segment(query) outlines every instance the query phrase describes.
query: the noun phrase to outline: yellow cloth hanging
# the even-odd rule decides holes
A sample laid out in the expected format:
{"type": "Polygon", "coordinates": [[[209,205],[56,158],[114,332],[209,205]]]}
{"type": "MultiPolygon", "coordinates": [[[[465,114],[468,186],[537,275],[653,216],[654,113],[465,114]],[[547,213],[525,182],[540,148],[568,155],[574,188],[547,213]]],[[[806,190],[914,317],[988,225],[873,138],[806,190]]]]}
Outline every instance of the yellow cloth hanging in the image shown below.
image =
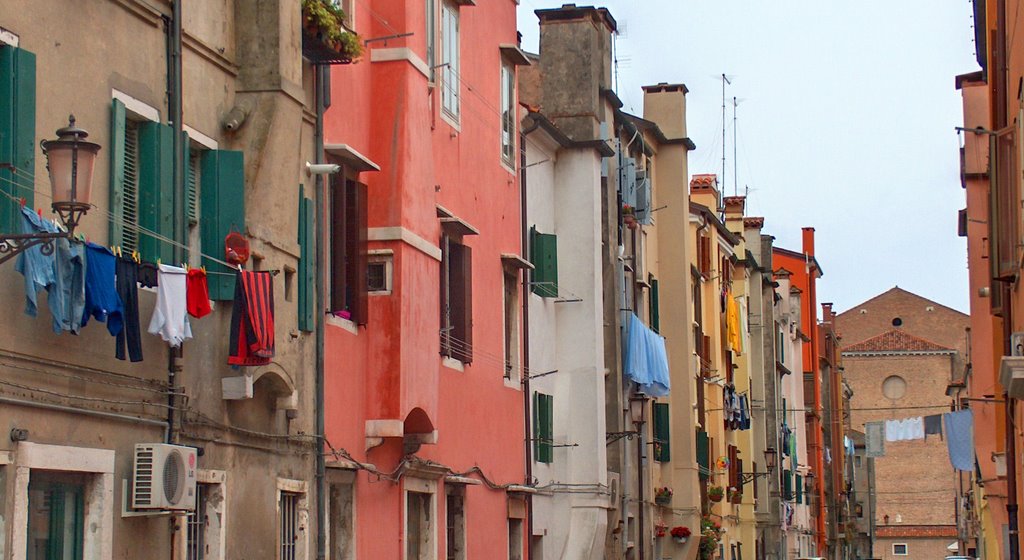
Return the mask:
{"type": "Polygon", "coordinates": [[[726,311],[727,337],[732,350],[737,353],[741,353],[741,338],[739,322],[739,315],[737,303],[731,292],[726,292],[726,303],[727,307],[726,311]]]}

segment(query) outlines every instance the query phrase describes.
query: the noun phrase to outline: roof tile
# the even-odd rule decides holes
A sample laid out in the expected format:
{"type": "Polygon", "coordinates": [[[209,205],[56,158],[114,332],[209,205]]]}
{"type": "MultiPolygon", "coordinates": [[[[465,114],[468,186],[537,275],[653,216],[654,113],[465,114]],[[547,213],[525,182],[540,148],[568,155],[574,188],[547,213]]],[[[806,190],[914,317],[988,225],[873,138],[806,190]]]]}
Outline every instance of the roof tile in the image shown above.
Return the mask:
{"type": "Polygon", "coordinates": [[[852,345],[843,348],[842,352],[875,352],[908,351],[926,352],[933,351],[950,351],[951,349],[921,338],[911,335],[900,329],[893,329],[889,331],[852,345]]]}

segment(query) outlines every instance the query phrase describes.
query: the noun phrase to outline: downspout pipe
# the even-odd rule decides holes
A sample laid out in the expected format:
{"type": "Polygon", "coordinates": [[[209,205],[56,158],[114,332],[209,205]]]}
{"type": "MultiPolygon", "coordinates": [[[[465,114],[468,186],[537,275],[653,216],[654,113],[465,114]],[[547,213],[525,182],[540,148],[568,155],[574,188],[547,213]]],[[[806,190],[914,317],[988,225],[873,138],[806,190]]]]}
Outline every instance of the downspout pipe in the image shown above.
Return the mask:
{"type": "MultiPolygon", "coordinates": [[[[523,353],[522,360],[523,379],[525,462],[525,484],[529,486],[533,485],[532,460],[531,407],[531,397],[529,367],[530,346],[529,341],[529,324],[530,274],[524,270],[522,276],[523,353]]],[[[522,251],[526,259],[532,262],[532,257],[529,238],[527,179],[526,137],[541,125],[533,119],[529,127],[520,130],[519,140],[520,144],[521,234],[522,251]]],[[[533,494],[527,494],[527,560],[533,560],[532,538],[533,534],[533,494]]]]}
{"type": "MultiPolygon", "coordinates": [[[[326,560],[326,492],[324,447],[326,442],[325,435],[325,362],[324,354],[325,302],[324,274],[325,268],[324,227],[326,198],[324,176],[318,173],[315,177],[315,291],[316,295],[314,308],[315,328],[315,428],[318,448],[315,457],[316,531],[316,560],[326,560]]],[[[318,164],[323,163],[324,141],[323,135],[324,115],[328,103],[326,89],[329,85],[329,66],[314,65],[315,110],[316,114],[314,152],[314,161],[318,164]]]]}
{"type": "MultiPolygon", "coordinates": [[[[182,122],[182,72],[181,59],[182,29],[181,0],[172,0],[172,16],[169,21],[165,19],[166,33],[167,85],[169,120],[174,132],[172,140],[173,230],[175,239],[184,239],[184,200],[182,122]]],[[[177,390],[177,374],[181,368],[177,361],[182,355],[182,347],[172,348],[168,347],[168,402],[166,443],[175,443],[177,436],[175,411],[177,390]]],[[[183,250],[176,245],[173,247],[176,262],[180,262],[185,259],[183,250]]]]}

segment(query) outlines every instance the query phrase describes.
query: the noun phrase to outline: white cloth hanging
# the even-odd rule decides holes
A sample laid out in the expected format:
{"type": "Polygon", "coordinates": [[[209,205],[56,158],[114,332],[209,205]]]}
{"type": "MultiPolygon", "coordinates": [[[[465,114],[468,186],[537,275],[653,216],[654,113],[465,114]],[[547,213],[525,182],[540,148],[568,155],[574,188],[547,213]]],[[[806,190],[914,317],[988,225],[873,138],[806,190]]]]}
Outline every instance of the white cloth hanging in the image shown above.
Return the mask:
{"type": "Polygon", "coordinates": [[[889,420],[885,422],[885,438],[887,442],[919,440],[924,439],[924,424],[923,417],[915,417],[897,420],[889,420]]]}
{"type": "Polygon", "coordinates": [[[157,300],[148,330],[152,334],[159,335],[172,347],[178,347],[183,341],[193,338],[187,316],[186,284],[187,272],[182,268],[168,265],[160,264],[158,274],[157,300]]]}

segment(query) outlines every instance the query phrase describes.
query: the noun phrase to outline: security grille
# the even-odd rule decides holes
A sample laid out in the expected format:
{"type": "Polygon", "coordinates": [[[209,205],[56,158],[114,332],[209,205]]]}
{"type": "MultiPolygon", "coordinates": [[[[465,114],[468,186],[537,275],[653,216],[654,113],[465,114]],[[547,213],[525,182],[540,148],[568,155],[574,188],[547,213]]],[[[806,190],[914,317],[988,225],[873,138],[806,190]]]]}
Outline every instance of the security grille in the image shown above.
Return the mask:
{"type": "Polygon", "coordinates": [[[280,560],[296,560],[298,524],[298,504],[300,495],[295,493],[282,492],[280,500],[280,543],[281,549],[280,560]]]}
{"type": "Polygon", "coordinates": [[[187,560],[203,560],[205,547],[205,530],[207,519],[206,512],[207,490],[207,485],[198,483],[197,488],[196,510],[188,513],[186,521],[187,541],[186,547],[187,555],[187,560]]]}

